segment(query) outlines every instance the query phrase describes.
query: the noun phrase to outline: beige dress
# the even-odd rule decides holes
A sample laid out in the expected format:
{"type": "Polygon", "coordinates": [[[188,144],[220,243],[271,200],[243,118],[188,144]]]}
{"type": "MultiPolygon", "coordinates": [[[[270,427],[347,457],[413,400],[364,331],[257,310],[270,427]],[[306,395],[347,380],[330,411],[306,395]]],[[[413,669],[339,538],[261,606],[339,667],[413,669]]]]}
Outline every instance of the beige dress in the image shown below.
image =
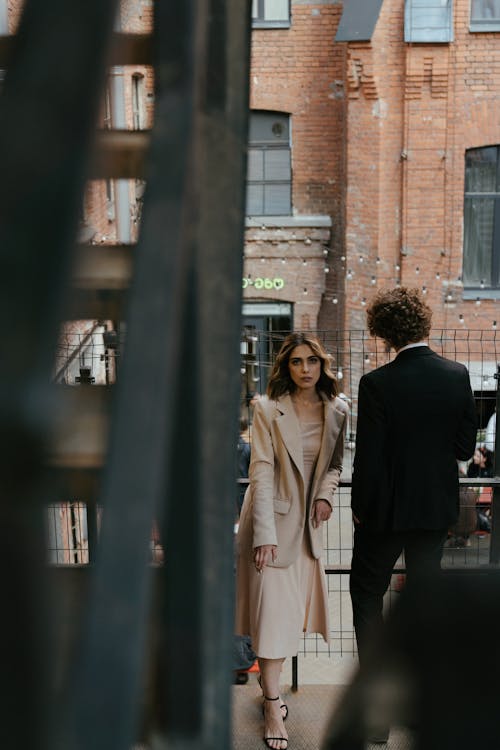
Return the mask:
{"type": "MultiPolygon", "coordinates": [[[[259,657],[273,659],[296,655],[302,632],[321,634],[328,644],[329,638],[328,597],[326,579],[322,562],[311,556],[308,530],[305,526],[300,554],[292,565],[286,568],[266,567],[260,575],[251,561],[239,560],[237,595],[237,632],[245,632],[245,625],[249,626],[253,649],[259,657]]],[[[323,419],[311,422],[299,421],[302,436],[305,486],[309,488],[308,492],[307,513],[311,512],[309,494],[322,437],[323,419]]]]}

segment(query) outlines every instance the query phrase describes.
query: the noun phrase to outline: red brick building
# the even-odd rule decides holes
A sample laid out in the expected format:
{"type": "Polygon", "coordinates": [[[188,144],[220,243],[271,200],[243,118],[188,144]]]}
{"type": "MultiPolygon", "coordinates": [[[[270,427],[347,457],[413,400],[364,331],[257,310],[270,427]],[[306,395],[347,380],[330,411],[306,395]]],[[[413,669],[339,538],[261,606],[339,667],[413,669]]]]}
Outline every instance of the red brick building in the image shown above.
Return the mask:
{"type": "Polygon", "coordinates": [[[334,45],[334,38],[343,7],[337,2],[284,2],[253,2],[249,156],[247,223],[245,248],[244,317],[260,328],[271,330],[284,324],[299,329],[313,329],[321,325],[343,326],[329,292],[337,288],[338,261],[343,249],[343,205],[344,201],[346,104],[344,83],[346,52],[345,45],[334,45]],[[289,194],[273,202],[273,178],[285,189],[288,181],[289,194]],[[260,186],[259,180],[270,190],[269,200],[252,200],[260,186]],[[274,154],[279,155],[281,145],[284,159],[277,166],[272,160],[274,154]],[[289,163],[285,162],[287,148],[289,163]]]}
{"type": "MultiPolygon", "coordinates": [[[[351,0],[347,2],[294,0],[290,3],[262,0],[253,3],[254,27],[252,36],[251,111],[258,117],[269,110],[287,118],[291,161],[288,215],[274,217],[266,205],[262,216],[248,211],[245,251],[244,309],[251,317],[250,301],[271,301],[279,306],[262,309],[289,314],[293,328],[365,329],[365,304],[377,288],[399,283],[422,288],[434,311],[434,327],[465,331],[481,330],[481,351],[467,350],[475,389],[496,371],[496,320],[500,321],[500,96],[500,3],[481,0],[351,0]]],[[[272,149],[272,137],[264,134],[265,148],[272,149]]],[[[254,165],[250,158],[249,183],[254,165]]],[[[256,149],[263,147],[256,135],[256,149]]]]}
{"type": "MultiPolygon", "coordinates": [[[[253,0],[249,144],[243,321],[248,333],[296,328],[347,331],[365,329],[365,304],[377,288],[398,283],[423,288],[434,311],[435,328],[457,329],[474,341],[473,330],[481,330],[481,350],[467,352],[475,380],[491,378],[496,368],[495,331],[500,290],[500,1],[492,0],[253,0]]],[[[104,181],[89,183],[83,208],[85,238],[95,243],[131,242],[137,238],[143,185],[134,182],[104,181]]],[[[154,101],[151,69],[112,69],[103,101],[102,126],[148,129],[152,124],[154,101]]],[[[153,0],[122,0],[119,25],[126,31],[148,31],[152,24],[153,0]]],[[[0,22],[14,32],[22,1],[0,0],[0,22]]],[[[377,359],[370,350],[351,378],[353,390],[360,367],[371,367],[377,359]]],[[[339,351],[339,366],[352,367],[339,351]]]]}
{"type": "Polygon", "coordinates": [[[427,2],[424,17],[420,2],[384,0],[375,14],[371,39],[347,41],[347,110],[345,223],[345,328],[359,328],[364,326],[363,303],[377,287],[398,283],[423,289],[434,312],[434,328],[459,329],[458,336],[473,343],[460,345],[454,356],[465,358],[459,350],[468,348],[467,357],[475,390],[479,389],[494,374],[498,357],[495,344],[500,292],[499,182],[500,127],[500,4],[466,0],[427,2]]]}

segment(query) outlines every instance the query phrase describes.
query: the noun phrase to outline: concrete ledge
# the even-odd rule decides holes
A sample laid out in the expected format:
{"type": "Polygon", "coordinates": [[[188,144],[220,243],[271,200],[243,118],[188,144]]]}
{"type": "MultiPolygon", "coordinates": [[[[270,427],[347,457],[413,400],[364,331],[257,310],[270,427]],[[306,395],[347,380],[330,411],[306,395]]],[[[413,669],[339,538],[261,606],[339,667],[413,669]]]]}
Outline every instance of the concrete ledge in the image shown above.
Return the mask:
{"type": "Polygon", "coordinates": [[[332,227],[332,217],[325,215],[307,215],[303,216],[254,216],[245,218],[245,227],[273,227],[277,228],[282,227],[332,227]]]}

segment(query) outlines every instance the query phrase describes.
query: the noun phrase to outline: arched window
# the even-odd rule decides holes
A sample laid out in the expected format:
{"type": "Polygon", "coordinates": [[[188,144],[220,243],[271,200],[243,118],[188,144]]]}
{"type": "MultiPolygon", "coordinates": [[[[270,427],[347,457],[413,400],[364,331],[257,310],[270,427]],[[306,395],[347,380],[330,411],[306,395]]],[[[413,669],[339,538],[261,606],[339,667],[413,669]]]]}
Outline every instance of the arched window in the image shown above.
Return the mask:
{"type": "Polygon", "coordinates": [[[270,215],[291,215],[291,168],[290,123],[289,115],[275,112],[259,112],[255,111],[250,113],[247,183],[247,202],[246,213],[251,216],[270,215]]]}
{"type": "Polygon", "coordinates": [[[467,150],[465,158],[464,240],[463,265],[463,282],[465,288],[481,290],[500,289],[500,146],[489,146],[467,150]]]}

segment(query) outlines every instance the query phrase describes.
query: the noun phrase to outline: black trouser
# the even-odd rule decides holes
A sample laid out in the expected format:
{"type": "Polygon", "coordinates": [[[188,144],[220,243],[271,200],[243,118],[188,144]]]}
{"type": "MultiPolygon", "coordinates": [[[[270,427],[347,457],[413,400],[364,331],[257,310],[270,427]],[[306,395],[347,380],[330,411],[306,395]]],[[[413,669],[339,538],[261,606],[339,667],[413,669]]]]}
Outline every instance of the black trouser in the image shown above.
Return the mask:
{"type": "Polygon", "coordinates": [[[354,533],[354,542],[350,581],[350,589],[353,611],[353,618],[359,656],[361,661],[372,632],[382,625],[383,597],[389,585],[394,565],[404,549],[408,586],[418,577],[439,574],[444,542],[447,536],[447,530],[416,530],[396,532],[375,532],[364,529],[361,525],[356,525],[354,533]]]}

